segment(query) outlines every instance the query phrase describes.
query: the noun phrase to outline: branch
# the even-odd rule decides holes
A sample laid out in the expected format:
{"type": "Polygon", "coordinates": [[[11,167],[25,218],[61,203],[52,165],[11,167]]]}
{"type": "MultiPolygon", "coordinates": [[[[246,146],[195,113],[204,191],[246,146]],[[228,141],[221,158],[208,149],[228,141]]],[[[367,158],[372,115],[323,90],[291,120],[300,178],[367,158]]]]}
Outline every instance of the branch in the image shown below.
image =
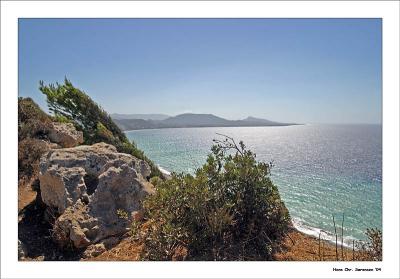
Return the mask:
{"type": "Polygon", "coordinates": [[[222,149],[226,150],[230,149],[234,149],[238,152],[243,156],[243,149],[240,149],[233,138],[223,134],[217,133],[216,133],[217,135],[225,137],[225,140],[223,141],[216,139],[212,140],[216,143],[219,144],[222,149]]]}

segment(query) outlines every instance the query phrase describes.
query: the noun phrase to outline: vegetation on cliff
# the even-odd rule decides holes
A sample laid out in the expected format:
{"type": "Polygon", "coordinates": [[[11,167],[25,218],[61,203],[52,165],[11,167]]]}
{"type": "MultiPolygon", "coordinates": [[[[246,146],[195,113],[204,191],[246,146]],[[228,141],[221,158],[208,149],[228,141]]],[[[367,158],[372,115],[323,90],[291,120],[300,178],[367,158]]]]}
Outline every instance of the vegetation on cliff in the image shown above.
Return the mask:
{"type": "Polygon", "coordinates": [[[161,176],[161,173],[152,161],[145,156],[143,152],[137,148],[134,142],[130,142],[126,136],[113,121],[108,113],[96,103],[84,92],[79,89],[74,87],[72,83],[66,78],[64,84],[59,83],[46,85],[41,80],[39,89],[47,98],[49,109],[57,119],[62,119],[65,121],[71,121],[77,129],[83,132],[85,144],[91,144],[100,142],[104,142],[115,146],[119,152],[127,153],[146,161],[151,166],[151,176],[161,176]]]}
{"type": "Polygon", "coordinates": [[[50,123],[52,122],[52,118],[42,111],[38,105],[30,98],[23,98],[21,96],[18,100],[18,139],[21,140],[28,138],[41,138],[45,139],[47,135],[50,123]]]}
{"type": "Polygon", "coordinates": [[[155,194],[147,198],[144,202],[145,217],[147,221],[143,228],[141,223],[133,223],[133,236],[144,242],[142,259],[153,260],[187,259],[202,260],[262,260],[271,259],[274,248],[287,230],[290,224],[289,213],[280,197],[277,187],[269,179],[271,164],[256,162],[256,155],[246,148],[241,141],[238,146],[230,137],[222,141],[216,141],[205,165],[197,171],[195,176],[187,174],[173,174],[172,179],[164,181],[155,181],[157,190],[155,194]]]}
{"type": "Polygon", "coordinates": [[[18,103],[18,177],[20,181],[26,181],[38,175],[39,158],[47,151],[45,142],[42,140],[47,139],[50,126],[52,121],[51,117],[41,110],[39,106],[30,98],[19,98],[18,103]]]}
{"type": "Polygon", "coordinates": [[[357,248],[358,252],[355,258],[355,260],[366,261],[382,261],[382,231],[377,228],[368,228],[365,233],[367,237],[367,241],[363,242],[358,242],[357,244],[357,248]]]}

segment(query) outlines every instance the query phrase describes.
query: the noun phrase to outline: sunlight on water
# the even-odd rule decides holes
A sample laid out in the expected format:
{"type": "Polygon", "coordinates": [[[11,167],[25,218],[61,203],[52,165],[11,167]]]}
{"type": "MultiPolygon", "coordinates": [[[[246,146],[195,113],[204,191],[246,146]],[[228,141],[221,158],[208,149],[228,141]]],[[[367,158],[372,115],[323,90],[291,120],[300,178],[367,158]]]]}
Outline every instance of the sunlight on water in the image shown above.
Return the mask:
{"type": "Polygon", "coordinates": [[[367,227],[382,227],[382,153],[381,126],[375,125],[304,125],[300,126],[276,127],[258,127],[190,128],[143,130],[126,132],[128,137],[136,142],[139,148],[165,171],[194,173],[197,168],[204,164],[211,147],[213,139],[218,137],[217,132],[243,141],[245,145],[257,154],[257,159],[268,162],[273,161],[272,180],[277,185],[294,221],[295,226],[307,233],[317,235],[321,229],[327,239],[332,238],[333,225],[332,214],[340,225],[344,212],[344,233],[348,243],[353,239],[365,239],[364,232],[367,227]]]}

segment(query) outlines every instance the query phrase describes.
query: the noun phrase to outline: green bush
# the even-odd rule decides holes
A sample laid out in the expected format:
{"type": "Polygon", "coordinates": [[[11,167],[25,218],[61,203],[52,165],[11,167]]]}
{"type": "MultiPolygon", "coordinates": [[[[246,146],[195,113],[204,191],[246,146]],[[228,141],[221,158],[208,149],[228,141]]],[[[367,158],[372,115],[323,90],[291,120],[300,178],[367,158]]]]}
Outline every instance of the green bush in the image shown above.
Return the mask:
{"type": "Polygon", "coordinates": [[[79,89],[75,88],[69,80],[65,79],[65,84],[54,84],[45,85],[43,81],[40,82],[40,91],[46,95],[49,109],[57,119],[67,119],[75,124],[77,129],[83,132],[85,144],[91,144],[99,142],[105,142],[114,145],[119,152],[128,153],[148,162],[151,168],[151,176],[161,176],[161,173],[152,161],[147,158],[135,145],[128,140],[126,136],[113,121],[106,111],[93,101],[89,96],[79,89]]]}
{"type": "Polygon", "coordinates": [[[223,141],[216,141],[208,158],[206,164],[196,171],[196,175],[173,174],[171,179],[157,183],[157,192],[145,200],[143,205],[146,221],[143,225],[138,223],[133,223],[133,231],[134,237],[144,242],[142,259],[153,260],[169,260],[177,258],[176,254],[182,251],[186,251],[186,258],[197,260],[269,260],[276,245],[281,236],[287,231],[290,221],[289,213],[280,197],[278,190],[269,177],[271,164],[257,162],[255,154],[245,148],[241,141],[238,147],[232,138],[227,138],[223,141]]]}
{"type": "Polygon", "coordinates": [[[151,184],[156,187],[161,183],[162,183],[163,180],[159,177],[157,176],[155,176],[151,178],[150,181],[151,184]]]}
{"type": "Polygon", "coordinates": [[[62,115],[55,115],[54,117],[53,115],[53,120],[54,122],[65,123],[72,123],[71,120],[66,117],[62,115]]]}

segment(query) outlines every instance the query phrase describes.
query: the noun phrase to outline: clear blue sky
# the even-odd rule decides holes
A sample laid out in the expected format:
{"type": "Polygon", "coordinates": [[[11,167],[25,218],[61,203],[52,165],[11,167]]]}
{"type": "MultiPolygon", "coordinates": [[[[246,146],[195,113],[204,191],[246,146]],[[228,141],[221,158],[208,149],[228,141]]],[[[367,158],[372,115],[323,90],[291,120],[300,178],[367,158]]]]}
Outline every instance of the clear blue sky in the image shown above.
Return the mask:
{"type": "Polygon", "coordinates": [[[83,90],[110,113],[162,113],[174,115],[186,112],[201,113],[211,113],[231,119],[240,119],[248,116],[263,117],[271,120],[307,123],[381,123],[381,19],[20,19],[19,24],[19,96],[30,96],[42,106],[46,107],[45,97],[38,91],[39,79],[49,83],[62,82],[65,75],[78,87],[83,90]]]}

